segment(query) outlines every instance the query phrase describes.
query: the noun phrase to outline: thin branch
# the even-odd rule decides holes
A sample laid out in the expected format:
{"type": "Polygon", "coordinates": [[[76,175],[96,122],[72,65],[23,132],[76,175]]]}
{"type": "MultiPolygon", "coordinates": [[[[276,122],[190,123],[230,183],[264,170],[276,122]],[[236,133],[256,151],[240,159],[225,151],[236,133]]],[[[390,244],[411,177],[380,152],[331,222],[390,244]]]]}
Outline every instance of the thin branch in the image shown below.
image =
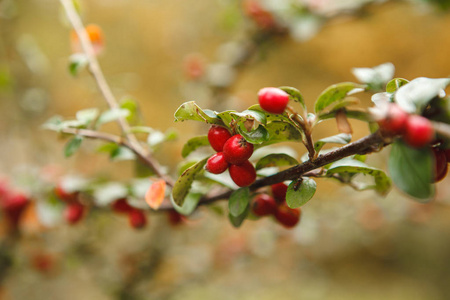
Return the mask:
{"type": "MultiPolygon", "coordinates": [[[[64,8],[67,16],[78,36],[83,50],[87,58],[89,65],[89,69],[96,82],[99,89],[103,97],[111,109],[116,109],[120,107],[108,84],[101,69],[95,54],[93,47],[85,30],[82,22],[73,4],[72,0],[60,0],[60,1],[64,8]]],[[[118,121],[119,125],[128,142],[125,146],[127,147],[139,156],[155,173],[159,177],[165,180],[169,186],[173,186],[173,180],[163,173],[159,164],[147,150],[143,147],[141,145],[134,134],[130,132],[130,127],[125,118],[119,116],[118,121]]]]}
{"type": "MultiPolygon", "coordinates": [[[[258,180],[249,187],[252,192],[262,187],[289,180],[294,180],[316,169],[339,160],[343,158],[358,154],[361,155],[380,151],[381,149],[389,144],[379,132],[377,132],[351,143],[346,145],[335,150],[319,156],[313,161],[309,160],[301,164],[267,177],[258,180]]],[[[220,200],[227,199],[230,197],[234,190],[228,190],[215,195],[204,196],[200,201],[199,205],[208,204],[220,200]]],[[[166,203],[158,209],[161,210],[167,210],[174,209],[170,203],[166,203]]]]}

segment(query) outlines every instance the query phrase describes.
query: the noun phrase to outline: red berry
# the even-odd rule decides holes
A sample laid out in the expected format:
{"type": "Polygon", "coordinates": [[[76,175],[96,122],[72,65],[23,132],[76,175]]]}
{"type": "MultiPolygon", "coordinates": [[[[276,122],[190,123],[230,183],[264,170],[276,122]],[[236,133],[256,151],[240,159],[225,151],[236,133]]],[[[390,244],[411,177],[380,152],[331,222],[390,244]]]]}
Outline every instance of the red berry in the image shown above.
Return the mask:
{"type": "Polygon", "coordinates": [[[275,26],[275,20],[272,14],[268,11],[264,9],[258,1],[252,0],[245,0],[243,3],[243,9],[246,15],[248,15],[257,25],[263,29],[269,29],[274,26],[275,26]]]}
{"type": "Polygon", "coordinates": [[[167,214],[168,220],[171,225],[174,226],[180,225],[183,221],[183,216],[176,211],[174,210],[169,210],[167,214]]]}
{"type": "Polygon", "coordinates": [[[5,214],[8,218],[10,220],[11,224],[15,226],[18,225],[19,220],[22,214],[29,202],[28,198],[25,194],[21,193],[13,192],[8,193],[10,194],[5,195],[1,202],[1,206],[5,214]]]}
{"type": "Polygon", "coordinates": [[[249,159],[253,153],[253,145],[245,140],[243,136],[237,134],[228,139],[223,148],[223,152],[226,160],[228,163],[237,165],[243,163],[249,159]]]}
{"type": "Polygon", "coordinates": [[[442,180],[446,175],[448,170],[447,161],[446,154],[445,156],[445,151],[436,147],[432,148],[434,160],[435,162],[434,177],[434,181],[432,182],[437,182],[442,180]]]}
{"type": "Polygon", "coordinates": [[[112,205],[113,212],[114,211],[118,213],[128,213],[133,209],[128,203],[126,198],[123,198],[116,200],[112,205]]]}
{"type": "Polygon", "coordinates": [[[252,207],[252,209],[253,213],[257,216],[264,216],[268,215],[275,214],[277,210],[277,205],[274,198],[266,194],[260,194],[253,198],[252,207]]]}
{"type": "Polygon", "coordinates": [[[65,201],[66,202],[77,202],[78,194],[78,192],[74,192],[70,193],[65,190],[60,183],[55,187],[54,191],[55,195],[61,200],[65,201]]]}
{"type": "Polygon", "coordinates": [[[256,178],[256,171],[253,165],[252,165],[248,160],[243,163],[239,165],[230,165],[229,170],[229,171],[231,178],[238,186],[243,187],[251,185],[255,180],[256,178]]]}
{"type": "Polygon", "coordinates": [[[277,203],[280,204],[285,202],[286,196],[287,191],[288,187],[287,185],[281,182],[273,185],[271,185],[271,188],[272,194],[277,203]]]}
{"type": "Polygon", "coordinates": [[[406,126],[406,130],[404,135],[404,139],[406,143],[415,148],[420,148],[425,146],[429,144],[433,140],[434,136],[434,130],[431,123],[427,118],[417,115],[410,115],[407,121],[406,126]]]}
{"type": "Polygon", "coordinates": [[[216,174],[220,174],[227,170],[229,166],[229,164],[226,160],[224,155],[223,152],[218,152],[209,158],[206,164],[206,170],[211,173],[216,174]]]}
{"type": "Polygon", "coordinates": [[[407,120],[409,115],[396,104],[390,103],[388,109],[386,116],[382,119],[378,121],[380,128],[385,131],[394,135],[401,134],[405,131],[406,125],[407,120]]]}
{"type": "Polygon", "coordinates": [[[258,93],[258,98],[260,106],[266,111],[270,113],[277,114],[282,114],[284,111],[289,101],[289,94],[282,90],[278,88],[272,87],[268,87],[261,89],[258,93]]]}
{"type": "Polygon", "coordinates": [[[128,214],[130,226],[137,229],[140,229],[145,227],[147,223],[147,218],[143,211],[133,208],[128,214]]]}
{"type": "Polygon", "coordinates": [[[300,220],[301,212],[300,208],[293,209],[288,207],[287,205],[280,205],[275,215],[275,217],[281,225],[282,225],[287,228],[291,228],[295,226],[299,221],[300,220]]]}
{"type": "Polygon", "coordinates": [[[71,203],[66,206],[66,207],[64,211],[64,217],[67,222],[72,225],[75,224],[81,220],[84,214],[85,207],[79,203],[71,203]]]}
{"type": "Polygon", "coordinates": [[[231,136],[231,135],[227,129],[223,127],[215,125],[214,125],[209,129],[208,134],[208,140],[211,146],[216,152],[220,152],[224,150],[223,149],[224,145],[231,136]]]}

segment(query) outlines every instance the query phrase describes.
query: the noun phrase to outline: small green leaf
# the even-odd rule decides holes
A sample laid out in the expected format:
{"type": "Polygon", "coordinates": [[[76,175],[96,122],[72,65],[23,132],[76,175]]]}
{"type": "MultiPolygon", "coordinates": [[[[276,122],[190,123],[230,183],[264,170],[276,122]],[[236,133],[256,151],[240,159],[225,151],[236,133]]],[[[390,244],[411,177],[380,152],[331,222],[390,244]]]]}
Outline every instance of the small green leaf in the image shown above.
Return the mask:
{"type": "Polygon", "coordinates": [[[174,116],[175,118],[175,122],[185,121],[186,120],[190,120],[201,121],[206,123],[213,124],[223,125],[223,121],[216,115],[216,113],[210,110],[203,110],[193,101],[189,101],[191,102],[186,102],[181,105],[176,111],[174,116]]]}
{"type": "Polygon", "coordinates": [[[191,153],[200,147],[209,145],[208,137],[206,135],[204,136],[200,136],[192,138],[189,140],[187,142],[183,147],[182,152],[181,154],[183,158],[185,158],[191,153]]]}
{"type": "Polygon", "coordinates": [[[441,94],[444,89],[450,84],[450,78],[443,78],[435,79],[420,77],[422,78],[417,78],[402,86],[398,90],[395,94],[395,100],[400,107],[404,110],[409,113],[421,113],[428,103],[435,97],[441,94]]]}
{"type": "Polygon", "coordinates": [[[286,154],[282,153],[277,153],[279,154],[270,154],[260,159],[257,163],[255,168],[258,170],[265,168],[277,166],[278,167],[283,166],[287,166],[296,165],[300,163],[294,158],[286,154]]]}
{"type": "Polygon", "coordinates": [[[237,217],[243,214],[248,206],[249,206],[250,198],[250,192],[248,187],[242,187],[244,188],[240,188],[232,193],[229,199],[228,205],[229,207],[230,214],[235,217],[237,217]]]}
{"type": "Polygon", "coordinates": [[[372,68],[355,68],[351,71],[358,80],[358,81],[368,85],[371,89],[380,90],[388,81],[392,79],[394,75],[395,69],[394,65],[391,63],[385,63],[372,68]]]}
{"type": "Polygon", "coordinates": [[[347,144],[351,141],[352,135],[350,134],[341,133],[336,135],[321,139],[316,142],[315,141],[314,147],[317,153],[318,152],[319,152],[326,143],[343,144],[347,144]]]}
{"type": "Polygon", "coordinates": [[[359,84],[348,82],[336,84],[329,87],[323,91],[316,101],[315,106],[315,111],[317,114],[322,113],[331,105],[344,100],[347,96],[355,93],[364,91],[365,86],[359,84]]]}
{"type": "MultiPolygon", "coordinates": [[[[369,166],[361,161],[350,158],[344,158],[332,164],[327,171],[327,175],[338,174],[349,178],[349,183],[352,176],[358,174],[371,175],[374,179],[375,185],[372,186],[362,185],[357,189],[367,189],[371,188],[375,189],[378,194],[385,195],[390,190],[391,186],[391,181],[384,171],[373,167],[369,166]]],[[[357,187],[357,184],[354,185],[357,187]]]]}
{"type": "Polygon", "coordinates": [[[260,144],[267,141],[269,139],[269,135],[268,132],[264,126],[260,125],[259,125],[257,129],[253,130],[254,131],[247,132],[245,128],[241,128],[244,126],[241,123],[239,127],[237,127],[239,134],[240,134],[249,142],[253,144],[260,144]]]}
{"type": "Polygon", "coordinates": [[[77,120],[83,123],[87,126],[88,125],[94,120],[96,119],[99,113],[99,110],[96,108],[89,108],[91,109],[86,109],[78,111],[76,114],[76,116],[77,120]]]}
{"type": "Polygon", "coordinates": [[[283,86],[278,88],[289,94],[290,98],[296,102],[300,103],[304,110],[305,108],[306,110],[306,105],[303,97],[299,90],[295,88],[286,86],[283,86]]]}
{"type": "Polygon", "coordinates": [[[87,66],[89,62],[87,57],[85,54],[79,53],[75,53],[69,57],[69,71],[72,76],[77,76],[80,72],[82,70],[87,66]]]}
{"type": "Polygon", "coordinates": [[[126,118],[127,121],[134,124],[139,123],[139,118],[138,111],[139,113],[139,108],[138,104],[136,100],[129,97],[127,97],[120,100],[120,108],[128,110],[129,112],[128,116],[126,118]]]}
{"type": "Polygon", "coordinates": [[[273,121],[273,122],[267,124],[266,129],[269,133],[269,137],[268,141],[263,143],[262,146],[287,141],[291,141],[302,142],[302,136],[300,132],[297,127],[296,127],[290,123],[273,121]]]}
{"type": "Polygon", "coordinates": [[[136,160],[136,154],[128,148],[127,147],[119,146],[117,148],[110,152],[110,159],[114,161],[134,160],[135,158],[136,160]]]}
{"type": "Polygon", "coordinates": [[[84,137],[76,135],[68,141],[65,147],[64,151],[65,157],[69,157],[73,155],[80,147],[82,143],[84,137]]]}
{"type": "Polygon", "coordinates": [[[230,212],[228,215],[230,222],[235,228],[239,228],[247,217],[250,211],[250,205],[247,205],[247,206],[243,213],[238,216],[233,216],[230,212]]]}
{"type": "Polygon", "coordinates": [[[291,208],[296,208],[302,206],[308,202],[314,195],[316,191],[316,182],[312,178],[304,177],[298,189],[299,190],[295,190],[295,186],[299,183],[297,181],[293,181],[289,184],[288,189],[286,195],[286,201],[287,205],[291,208]]]}
{"type": "Polygon", "coordinates": [[[386,86],[386,92],[389,93],[393,93],[397,91],[400,87],[408,83],[409,81],[405,79],[401,78],[395,78],[388,82],[386,86]]]}
{"type": "Polygon", "coordinates": [[[185,200],[182,206],[179,206],[174,200],[172,196],[170,197],[172,205],[177,212],[183,215],[190,215],[196,208],[202,196],[202,194],[198,193],[189,193],[185,198],[185,200]]]}
{"type": "Polygon", "coordinates": [[[177,205],[182,206],[185,200],[185,198],[189,191],[196,176],[199,172],[203,171],[203,168],[206,163],[208,158],[205,158],[194,165],[185,170],[180,176],[175,183],[172,190],[172,194],[173,200],[177,205]]]}
{"type": "Polygon", "coordinates": [[[392,146],[388,164],[390,174],[395,185],[409,195],[415,198],[420,202],[425,203],[431,200],[435,192],[434,187],[431,183],[433,176],[433,164],[432,153],[428,148],[416,149],[410,147],[400,141],[396,141],[392,146]]]}
{"type": "Polygon", "coordinates": [[[59,131],[60,131],[62,127],[63,119],[61,116],[53,116],[45,122],[42,126],[42,128],[50,130],[59,131]]]}
{"type": "Polygon", "coordinates": [[[116,108],[118,109],[111,109],[106,111],[101,114],[97,121],[97,127],[101,125],[109,122],[118,120],[120,118],[125,118],[131,113],[126,109],[116,108]]]}
{"type": "MultiPolygon", "coordinates": [[[[265,113],[257,110],[256,110],[249,109],[242,112],[230,112],[231,115],[236,116],[235,120],[239,122],[244,122],[250,120],[254,120],[256,125],[262,124],[266,124],[267,120],[266,119],[265,113]]],[[[256,128],[256,126],[253,127],[256,128]]]]}

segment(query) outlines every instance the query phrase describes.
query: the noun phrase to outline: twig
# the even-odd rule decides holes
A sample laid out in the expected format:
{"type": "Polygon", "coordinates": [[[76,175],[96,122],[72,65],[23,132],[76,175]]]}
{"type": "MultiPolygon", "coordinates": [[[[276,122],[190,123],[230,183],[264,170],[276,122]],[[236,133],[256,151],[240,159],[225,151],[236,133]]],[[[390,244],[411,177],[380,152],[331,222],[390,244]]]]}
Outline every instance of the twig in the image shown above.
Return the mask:
{"type": "MultiPolygon", "coordinates": [[[[389,144],[379,132],[374,133],[351,143],[346,145],[335,150],[319,156],[313,161],[309,160],[301,164],[295,166],[291,168],[275,174],[258,180],[249,187],[252,192],[262,187],[289,180],[297,179],[306,173],[349,156],[358,154],[362,155],[378,151],[389,144]]],[[[205,196],[200,200],[199,205],[208,204],[220,200],[227,199],[230,197],[234,190],[227,190],[227,191],[214,195],[205,196]]],[[[161,210],[169,210],[174,208],[168,203],[166,203],[158,209],[161,210]]]]}
{"type": "MultiPolygon", "coordinates": [[[[60,1],[64,8],[67,16],[78,36],[83,50],[88,60],[90,73],[92,74],[103,97],[111,109],[116,109],[120,107],[108,84],[101,69],[95,54],[91,43],[80,18],[71,0],[60,0],[60,1]]],[[[169,186],[173,186],[173,180],[162,172],[159,164],[147,150],[143,148],[133,133],[131,133],[129,125],[125,118],[119,116],[118,121],[119,125],[128,142],[125,146],[127,147],[139,156],[155,173],[159,177],[165,180],[169,186]]]]}

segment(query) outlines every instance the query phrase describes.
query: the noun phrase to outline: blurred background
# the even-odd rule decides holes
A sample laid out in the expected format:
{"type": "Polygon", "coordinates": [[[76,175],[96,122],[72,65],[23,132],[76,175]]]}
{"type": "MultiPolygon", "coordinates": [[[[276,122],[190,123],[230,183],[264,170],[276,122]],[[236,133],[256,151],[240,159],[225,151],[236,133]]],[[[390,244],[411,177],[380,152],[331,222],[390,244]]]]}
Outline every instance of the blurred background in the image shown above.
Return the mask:
{"type": "MultiPolygon", "coordinates": [[[[227,206],[220,202],[211,208],[203,207],[180,226],[170,226],[165,214],[150,214],[148,227],[139,231],[131,229],[126,219],[108,212],[96,212],[75,226],[58,223],[48,226],[29,216],[8,264],[0,266],[0,299],[252,299],[447,299],[450,292],[450,187],[448,178],[437,184],[437,198],[428,204],[419,204],[405,197],[395,187],[385,199],[370,191],[358,192],[334,182],[319,182],[316,196],[304,207],[301,223],[290,231],[269,219],[247,222],[239,229],[233,228],[221,211],[227,206]]],[[[292,86],[301,90],[310,108],[322,90],[334,83],[356,80],[350,71],[356,67],[372,67],[389,61],[396,66],[395,76],[410,80],[419,77],[446,77],[450,75],[450,26],[449,1],[361,1],[353,0],[255,1],[275,19],[265,23],[251,14],[250,1],[224,0],[145,0],[140,1],[98,0],[78,2],[84,24],[94,23],[103,28],[106,46],[98,59],[117,99],[132,98],[139,102],[143,123],[162,132],[172,128],[178,132],[178,140],[165,143],[155,155],[173,173],[180,162],[182,145],[191,137],[206,133],[207,127],[194,122],[173,123],[173,113],[183,102],[194,100],[203,108],[243,110],[257,102],[256,92],[264,86],[292,86]]],[[[68,58],[72,54],[69,23],[59,2],[47,0],[0,0],[0,176],[6,178],[30,194],[49,172],[54,177],[73,174],[87,178],[103,177],[124,182],[134,176],[134,166],[127,161],[111,162],[106,155],[96,153],[97,142],[84,143],[80,151],[68,160],[63,155],[64,142],[56,133],[41,129],[41,125],[52,116],[73,117],[78,110],[94,107],[108,109],[87,70],[74,77],[68,72],[68,58]]],[[[387,150],[369,156],[369,163],[386,170],[387,150]]],[[[336,134],[335,126],[325,122],[317,127],[315,138],[336,134]]],[[[366,127],[354,121],[354,140],[369,133],[366,127]]],[[[305,151],[299,144],[288,144],[301,156],[305,151]]],[[[362,96],[361,107],[370,106],[370,96],[362,96]]],[[[112,126],[105,128],[114,133],[118,129],[112,126]]]]}

